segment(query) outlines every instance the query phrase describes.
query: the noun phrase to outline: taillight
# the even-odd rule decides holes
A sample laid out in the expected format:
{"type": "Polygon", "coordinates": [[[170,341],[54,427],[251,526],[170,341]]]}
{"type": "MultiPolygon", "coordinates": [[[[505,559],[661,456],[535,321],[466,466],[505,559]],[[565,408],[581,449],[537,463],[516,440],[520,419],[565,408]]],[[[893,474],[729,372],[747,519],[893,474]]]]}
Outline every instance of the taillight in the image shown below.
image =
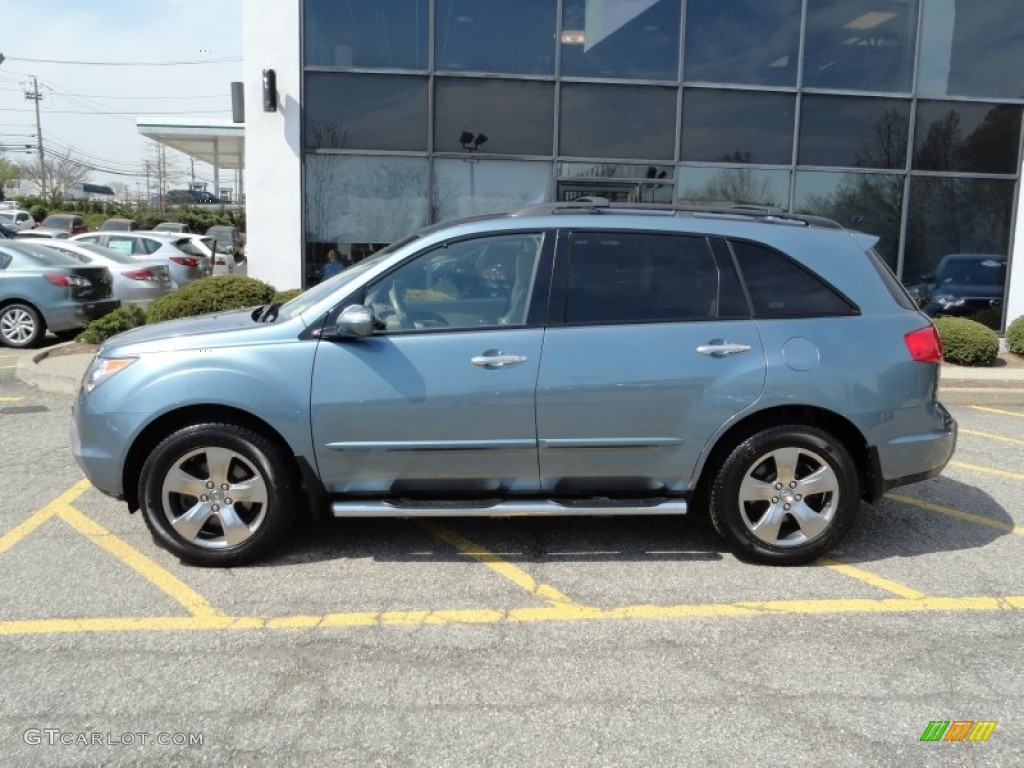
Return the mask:
{"type": "Polygon", "coordinates": [[[220,266],[226,266],[227,264],[226,260],[225,259],[220,257],[216,257],[215,261],[215,265],[220,266]]]}
{"type": "Polygon", "coordinates": [[[905,334],[905,342],[912,359],[917,362],[934,363],[942,363],[941,341],[935,327],[931,324],[923,328],[905,334]]]}
{"type": "Polygon", "coordinates": [[[199,260],[195,258],[182,256],[171,256],[170,260],[180,265],[188,267],[198,267],[200,264],[199,260]]]}
{"type": "Polygon", "coordinates": [[[154,273],[147,269],[124,272],[125,277],[135,280],[155,280],[156,276],[154,273]]]}
{"type": "Polygon", "coordinates": [[[58,273],[47,273],[44,276],[47,281],[56,286],[63,287],[87,287],[91,283],[85,278],[58,273]]]}

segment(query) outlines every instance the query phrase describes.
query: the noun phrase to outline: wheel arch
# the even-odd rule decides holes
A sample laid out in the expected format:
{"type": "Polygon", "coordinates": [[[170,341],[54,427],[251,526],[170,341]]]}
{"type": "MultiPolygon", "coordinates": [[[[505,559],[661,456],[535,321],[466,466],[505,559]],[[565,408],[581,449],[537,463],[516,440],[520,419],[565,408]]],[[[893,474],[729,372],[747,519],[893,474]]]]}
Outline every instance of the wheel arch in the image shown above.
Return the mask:
{"type": "Polygon", "coordinates": [[[293,462],[290,470],[303,485],[310,500],[310,511],[316,516],[321,498],[325,496],[315,471],[304,458],[296,455],[287,441],[273,426],[251,413],[235,407],[218,404],[202,404],[186,406],[163,414],[149,424],[138,434],[127,452],[122,474],[122,490],[130,511],[135,512],[140,506],[138,487],[142,468],[147,458],[157,445],[169,435],[181,428],[204,423],[230,424],[249,429],[262,435],[276,444],[293,462]]]}
{"type": "Polygon", "coordinates": [[[727,429],[704,455],[702,462],[698,467],[699,479],[694,494],[699,503],[706,504],[715,475],[713,469],[720,466],[731,452],[746,439],[765,429],[786,425],[811,427],[823,430],[835,436],[843,445],[856,465],[861,497],[872,502],[876,496],[877,480],[876,460],[871,448],[863,434],[851,421],[832,411],[819,407],[802,405],[798,406],[780,406],[767,409],[748,415],[727,429]]]}

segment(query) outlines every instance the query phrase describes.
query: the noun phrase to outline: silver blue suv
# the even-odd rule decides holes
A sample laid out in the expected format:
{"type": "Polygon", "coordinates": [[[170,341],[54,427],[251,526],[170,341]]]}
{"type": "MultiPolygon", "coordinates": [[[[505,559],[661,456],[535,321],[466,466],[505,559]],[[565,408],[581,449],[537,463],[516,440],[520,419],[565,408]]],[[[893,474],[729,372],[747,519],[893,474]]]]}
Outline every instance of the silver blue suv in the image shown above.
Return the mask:
{"type": "Polygon", "coordinates": [[[277,547],[298,515],[329,512],[337,517],[676,514],[707,509],[717,530],[741,558],[764,563],[797,564],[820,557],[847,533],[862,500],[875,501],[890,488],[939,474],[955,450],[956,424],[936,398],[941,351],[936,331],[871,248],[875,238],[844,230],[828,221],[767,211],[620,207],[592,200],[548,205],[427,228],[282,304],[142,327],[113,338],[100,349],[83,382],[73,413],[73,453],[95,487],[141,511],[156,542],[191,564],[228,566],[254,561],[277,547]]]}

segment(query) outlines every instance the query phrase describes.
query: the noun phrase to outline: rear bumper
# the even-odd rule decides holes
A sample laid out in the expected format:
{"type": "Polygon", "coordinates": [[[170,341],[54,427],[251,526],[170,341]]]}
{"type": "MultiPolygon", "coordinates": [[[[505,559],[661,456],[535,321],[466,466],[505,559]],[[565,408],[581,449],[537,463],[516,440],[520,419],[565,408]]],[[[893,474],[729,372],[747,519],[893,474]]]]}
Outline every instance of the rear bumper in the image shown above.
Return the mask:
{"type": "Polygon", "coordinates": [[[69,302],[48,308],[45,314],[45,318],[48,328],[53,331],[69,330],[83,327],[96,318],[103,316],[119,308],[122,303],[117,299],[105,299],[89,302],[69,302]]]}
{"type": "Polygon", "coordinates": [[[878,445],[869,447],[872,469],[872,477],[868,492],[869,500],[875,501],[893,488],[925,480],[940,474],[952,457],[957,441],[957,423],[941,404],[935,403],[941,422],[936,429],[912,434],[901,435],[878,445]]]}

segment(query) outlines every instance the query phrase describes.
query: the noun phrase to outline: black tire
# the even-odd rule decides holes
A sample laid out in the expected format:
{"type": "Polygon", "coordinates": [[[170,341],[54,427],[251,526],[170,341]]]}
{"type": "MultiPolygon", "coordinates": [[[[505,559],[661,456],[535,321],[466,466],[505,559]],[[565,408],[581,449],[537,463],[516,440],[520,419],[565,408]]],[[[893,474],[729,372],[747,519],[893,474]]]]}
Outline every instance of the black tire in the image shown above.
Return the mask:
{"type": "Polygon", "coordinates": [[[161,442],[146,460],[140,475],[139,497],[144,518],[156,543],[190,564],[202,566],[234,566],[253,562],[265,556],[280,543],[293,523],[292,510],[303,506],[293,461],[278,445],[257,432],[233,424],[205,423],[180,429],[161,442]]]}
{"type": "Polygon", "coordinates": [[[0,343],[13,348],[27,348],[37,346],[46,333],[46,324],[39,312],[32,306],[26,303],[14,302],[3,307],[0,311],[0,343]]]}
{"type": "Polygon", "coordinates": [[[813,561],[831,549],[848,531],[860,506],[859,479],[854,462],[841,442],[827,432],[811,427],[793,425],[766,429],[746,439],[733,450],[715,476],[711,490],[709,507],[713,525],[739,557],[756,562],[779,565],[796,565],[813,561]]]}

